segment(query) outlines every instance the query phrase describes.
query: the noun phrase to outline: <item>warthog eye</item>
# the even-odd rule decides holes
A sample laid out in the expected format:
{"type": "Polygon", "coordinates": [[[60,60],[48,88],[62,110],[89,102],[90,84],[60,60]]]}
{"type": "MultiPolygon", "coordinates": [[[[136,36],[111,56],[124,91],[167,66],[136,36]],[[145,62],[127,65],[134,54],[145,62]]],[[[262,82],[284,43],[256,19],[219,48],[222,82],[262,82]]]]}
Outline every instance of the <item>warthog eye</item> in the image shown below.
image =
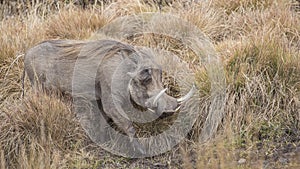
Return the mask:
{"type": "Polygon", "coordinates": [[[148,69],[143,69],[141,73],[145,75],[145,74],[150,75],[151,73],[151,68],[146,68],[148,69]]]}
{"type": "Polygon", "coordinates": [[[143,85],[146,85],[152,82],[151,69],[145,69],[143,70],[142,70],[140,74],[141,76],[141,81],[143,85]]]}
{"type": "Polygon", "coordinates": [[[150,84],[152,81],[152,77],[150,76],[146,78],[147,79],[142,80],[142,84],[145,85],[150,84]]]}

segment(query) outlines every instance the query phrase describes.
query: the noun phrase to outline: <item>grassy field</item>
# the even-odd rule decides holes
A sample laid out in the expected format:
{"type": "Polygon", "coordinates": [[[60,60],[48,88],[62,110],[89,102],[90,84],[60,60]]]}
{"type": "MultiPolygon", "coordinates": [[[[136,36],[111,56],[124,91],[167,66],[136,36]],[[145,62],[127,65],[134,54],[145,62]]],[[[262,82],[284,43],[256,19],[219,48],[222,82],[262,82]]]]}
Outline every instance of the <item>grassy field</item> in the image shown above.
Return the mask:
{"type": "MultiPolygon", "coordinates": [[[[300,168],[300,29],[300,2],[296,0],[211,0],[195,2],[186,0],[181,2],[169,0],[161,1],[142,0],[112,1],[78,1],[74,5],[73,1],[17,1],[1,2],[0,7],[0,146],[0,168],[182,168],[300,168]],[[140,159],[129,159],[113,155],[103,150],[92,142],[84,132],[71,109],[71,104],[63,101],[56,95],[35,94],[32,90],[28,81],[25,82],[25,97],[21,99],[22,89],[21,77],[23,70],[23,56],[26,50],[42,41],[50,39],[76,39],[85,40],[90,38],[96,31],[116,18],[132,14],[138,14],[144,12],[162,12],[174,14],[195,25],[210,38],[221,58],[225,69],[226,81],[226,95],[225,116],[214,138],[206,143],[199,143],[197,138],[203,126],[203,115],[199,117],[189,137],[169,152],[155,157],[140,159]]],[[[210,105],[209,94],[209,80],[204,70],[197,70],[196,77],[201,99],[200,110],[199,114],[206,114],[210,105]]],[[[132,43],[144,44],[148,39],[141,39],[132,43]]],[[[173,51],[182,51],[178,45],[173,45],[173,51]]]]}

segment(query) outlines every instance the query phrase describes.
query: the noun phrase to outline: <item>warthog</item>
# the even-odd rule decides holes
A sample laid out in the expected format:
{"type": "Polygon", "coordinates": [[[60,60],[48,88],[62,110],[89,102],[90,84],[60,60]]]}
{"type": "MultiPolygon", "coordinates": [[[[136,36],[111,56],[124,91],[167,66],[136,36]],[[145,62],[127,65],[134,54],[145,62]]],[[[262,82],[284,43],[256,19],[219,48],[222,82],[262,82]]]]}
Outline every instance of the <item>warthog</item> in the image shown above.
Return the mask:
{"type": "Polygon", "coordinates": [[[112,40],[82,41],[60,40],[53,40],[43,42],[32,48],[25,54],[25,70],[29,78],[31,83],[35,87],[38,83],[43,89],[50,90],[55,89],[67,94],[72,94],[72,90],[73,78],[79,76],[89,76],[90,70],[96,70],[95,78],[92,83],[84,80],[78,82],[83,88],[94,89],[94,92],[86,91],[85,97],[88,98],[91,94],[99,102],[105,114],[121,129],[132,139],[135,134],[135,130],[130,119],[126,117],[126,112],[122,110],[125,109],[131,104],[139,111],[145,111],[159,115],[177,111],[180,107],[180,103],[188,99],[193,95],[194,89],[181,98],[175,98],[166,94],[166,89],[163,88],[162,77],[162,69],[160,65],[155,62],[154,57],[152,53],[142,48],[137,48],[127,44],[112,40]],[[80,70],[79,74],[74,74],[74,70],[77,66],[87,70],[80,70]],[[77,60],[84,60],[85,65],[76,65],[77,60]]]}

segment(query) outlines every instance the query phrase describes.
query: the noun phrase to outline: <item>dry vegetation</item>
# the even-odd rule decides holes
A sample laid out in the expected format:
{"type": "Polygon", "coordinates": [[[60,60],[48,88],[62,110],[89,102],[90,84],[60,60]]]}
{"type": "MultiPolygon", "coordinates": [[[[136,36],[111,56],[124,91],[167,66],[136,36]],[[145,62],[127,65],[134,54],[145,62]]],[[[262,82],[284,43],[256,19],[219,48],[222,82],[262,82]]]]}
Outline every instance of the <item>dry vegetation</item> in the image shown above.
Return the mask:
{"type": "MultiPolygon", "coordinates": [[[[0,168],[158,168],[300,168],[300,122],[300,2],[295,0],[216,0],[203,2],[151,1],[134,0],[122,1],[79,1],[75,4],[70,1],[23,1],[0,1],[0,33],[0,168]],[[158,11],[176,14],[194,24],[210,37],[221,57],[224,64],[227,83],[225,117],[215,139],[206,144],[199,144],[195,138],[197,134],[192,134],[186,141],[170,152],[156,157],[143,159],[128,159],[115,156],[103,150],[91,142],[82,130],[71,109],[70,104],[60,100],[55,94],[49,96],[42,94],[35,94],[31,91],[29,83],[25,83],[26,95],[24,99],[20,97],[22,92],[21,81],[23,66],[22,56],[27,49],[44,40],[51,39],[88,39],[93,33],[113,19],[121,16],[145,12],[158,12],[158,11]],[[20,59],[15,60],[18,55],[20,59]]],[[[209,83],[205,71],[200,71],[196,73],[202,99],[201,110],[207,111],[209,104],[209,83]]],[[[194,133],[201,131],[201,118],[194,128],[194,133]]]]}

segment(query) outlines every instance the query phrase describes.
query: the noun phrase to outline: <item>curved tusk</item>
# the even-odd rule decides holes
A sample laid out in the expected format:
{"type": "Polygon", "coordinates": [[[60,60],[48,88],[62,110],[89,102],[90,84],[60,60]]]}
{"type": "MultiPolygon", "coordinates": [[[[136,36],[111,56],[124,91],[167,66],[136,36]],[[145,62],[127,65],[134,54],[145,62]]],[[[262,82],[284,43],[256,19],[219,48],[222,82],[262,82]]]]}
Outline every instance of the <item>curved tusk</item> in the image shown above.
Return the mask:
{"type": "Polygon", "coordinates": [[[149,108],[147,109],[153,113],[155,113],[155,111],[153,109],[149,108]]]}
{"type": "Polygon", "coordinates": [[[177,102],[183,102],[189,99],[193,96],[196,91],[196,88],[194,84],[193,85],[191,89],[186,95],[182,97],[177,99],[177,102]]]}
{"type": "Polygon", "coordinates": [[[165,92],[167,89],[166,87],[165,89],[164,89],[158,93],[154,99],[153,104],[153,106],[156,106],[159,99],[165,92]]]}
{"type": "Polygon", "coordinates": [[[182,106],[178,106],[175,110],[176,113],[181,107],[182,106]]]}

